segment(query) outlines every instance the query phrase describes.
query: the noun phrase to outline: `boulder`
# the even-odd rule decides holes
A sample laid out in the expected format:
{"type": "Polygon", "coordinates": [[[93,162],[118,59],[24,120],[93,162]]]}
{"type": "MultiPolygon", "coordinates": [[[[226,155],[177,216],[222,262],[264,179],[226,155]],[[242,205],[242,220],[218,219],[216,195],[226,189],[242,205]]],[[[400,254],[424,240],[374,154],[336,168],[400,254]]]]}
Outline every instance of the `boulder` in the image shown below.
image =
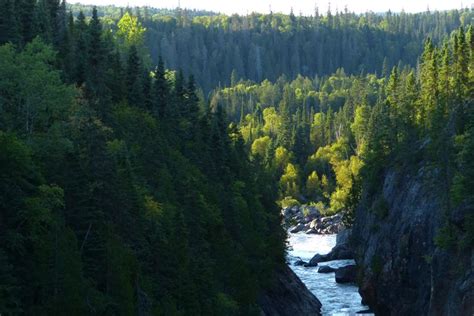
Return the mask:
{"type": "Polygon", "coordinates": [[[333,268],[329,266],[325,265],[326,266],[320,266],[318,270],[318,273],[331,273],[336,271],[338,269],[333,268]]]}
{"type": "Polygon", "coordinates": [[[347,260],[354,259],[354,254],[347,244],[343,244],[341,245],[336,245],[331,251],[328,255],[331,260],[347,260]]]}
{"type": "Polygon", "coordinates": [[[317,219],[313,219],[315,220],[311,221],[310,226],[311,229],[315,228],[316,227],[317,227],[319,220],[317,219]]]}
{"type": "Polygon", "coordinates": [[[340,245],[336,245],[331,251],[331,252],[325,255],[317,254],[309,261],[310,266],[316,266],[318,263],[336,260],[349,260],[354,259],[354,254],[347,244],[344,244],[340,245]]]}
{"type": "Polygon", "coordinates": [[[319,262],[324,262],[329,261],[331,260],[326,260],[326,257],[327,255],[316,254],[309,262],[307,266],[309,267],[313,267],[317,266],[319,262]]]}
{"type": "Polygon", "coordinates": [[[291,229],[290,228],[290,233],[297,233],[303,231],[305,228],[306,227],[305,224],[301,223],[299,224],[298,224],[294,227],[291,229]]]}
{"type": "Polygon", "coordinates": [[[295,215],[300,212],[300,207],[298,206],[294,206],[291,208],[291,212],[294,216],[295,215]]]}
{"type": "Polygon", "coordinates": [[[281,210],[281,214],[284,218],[285,220],[289,220],[293,215],[292,209],[287,207],[281,210]]]}
{"type": "Polygon", "coordinates": [[[337,283],[342,283],[340,284],[349,283],[354,283],[356,282],[357,270],[356,265],[347,265],[349,266],[342,267],[336,270],[335,273],[335,279],[337,283]]]}
{"type": "Polygon", "coordinates": [[[308,263],[302,260],[303,259],[299,259],[297,260],[292,264],[295,266],[303,266],[307,264],[308,263]]]}
{"type": "Polygon", "coordinates": [[[307,215],[309,217],[315,218],[320,216],[320,213],[316,207],[312,206],[306,206],[304,209],[304,211],[307,215]]]}

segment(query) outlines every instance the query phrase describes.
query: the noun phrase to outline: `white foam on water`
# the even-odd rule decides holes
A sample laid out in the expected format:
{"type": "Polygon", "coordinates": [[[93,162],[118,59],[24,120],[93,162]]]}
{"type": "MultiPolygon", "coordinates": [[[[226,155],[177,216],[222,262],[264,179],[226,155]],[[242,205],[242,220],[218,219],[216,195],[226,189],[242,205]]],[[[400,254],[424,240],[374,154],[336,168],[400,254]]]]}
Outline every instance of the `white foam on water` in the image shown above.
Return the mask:
{"type": "MultiPolygon", "coordinates": [[[[368,307],[361,304],[361,299],[356,285],[340,284],[336,283],[334,273],[325,274],[317,273],[318,267],[312,267],[294,266],[293,264],[299,257],[307,263],[316,253],[323,254],[327,254],[336,245],[336,235],[309,235],[302,232],[297,234],[289,234],[288,242],[290,247],[287,257],[290,267],[298,276],[312,293],[315,294],[322,304],[322,314],[330,316],[349,316],[356,315],[356,312],[369,309],[368,307]]],[[[354,264],[354,260],[338,260],[318,264],[319,266],[328,265],[335,268],[343,267],[350,264],[354,264]]]]}

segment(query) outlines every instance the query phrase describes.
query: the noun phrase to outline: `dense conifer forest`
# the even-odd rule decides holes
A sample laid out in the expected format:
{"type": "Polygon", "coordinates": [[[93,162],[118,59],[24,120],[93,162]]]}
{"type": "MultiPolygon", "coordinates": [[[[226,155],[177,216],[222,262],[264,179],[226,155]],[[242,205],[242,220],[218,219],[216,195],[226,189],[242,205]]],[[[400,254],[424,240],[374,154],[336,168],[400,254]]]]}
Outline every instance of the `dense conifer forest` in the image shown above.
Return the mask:
{"type": "MultiPolygon", "coordinates": [[[[469,9],[419,13],[353,14],[348,11],[307,16],[260,14],[226,16],[203,11],[140,9],[71,5],[55,0],[0,0],[0,315],[260,315],[256,301],[261,290],[272,286],[275,271],[285,263],[285,234],[280,225],[279,206],[313,203],[326,214],[343,212],[349,226],[362,196],[374,197],[368,208],[383,219],[387,212],[379,189],[385,168],[415,168],[422,164],[439,171],[438,186],[446,213],[459,204],[474,205],[474,11],[469,9]]],[[[440,247],[458,252],[474,246],[474,217],[471,213],[460,226],[446,222],[436,241],[440,247]]]]}
{"type": "Polygon", "coordinates": [[[230,127],[223,110],[211,111],[196,95],[196,86],[193,77],[184,78],[182,73],[166,71],[161,63],[152,69],[144,61],[143,32],[135,32],[141,25],[133,16],[126,14],[118,24],[118,31],[112,34],[104,32],[96,9],[88,20],[84,14],[73,15],[55,1],[35,1],[15,2],[1,1],[0,94],[0,311],[5,315],[112,314],[123,315],[142,314],[175,315],[254,314],[257,290],[268,285],[273,270],[283,262],[284,235],[281,229],[275,204],[276,194],[271,175],[255,161],[250,161],[241,134],[235,125],[230,127]]]}

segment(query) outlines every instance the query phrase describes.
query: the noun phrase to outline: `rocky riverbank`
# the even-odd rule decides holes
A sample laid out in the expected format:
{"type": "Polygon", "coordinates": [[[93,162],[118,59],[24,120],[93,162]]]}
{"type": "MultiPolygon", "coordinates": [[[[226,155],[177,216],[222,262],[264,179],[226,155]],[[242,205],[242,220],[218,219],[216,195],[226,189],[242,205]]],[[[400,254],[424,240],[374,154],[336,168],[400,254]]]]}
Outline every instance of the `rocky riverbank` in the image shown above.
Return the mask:
{"type": "Polygon", "coordinates": [[[339,213],[332,216],[323,216],[319,210],[314,206],[302,205],[304,206],[296,206],[283,208],[281,212],[283,219],[283,225],[288,228],[290,233],[304,232],[308,234],[336,234],[344,229],[343,219],[343,215],[339,213]]]}
{"type": "MultiPolygon", "coordinates": [[[[317,267],[320,263],[341,260],[354,260],[354,254],[351,248],[351,243],[350,243],[352,232],[350,229],[345,229],[338,234],[336,244],[328,254],[320,254],[318,253],[313,256],[310,261],[306,263],[301,260],[298,260],[293,264],[298,265],[302,265],[306,267],[317,267]]],[[[321,265],[318,270],[318,273],[335,273],[335,281],[338,283],[356,283],[357,267],[353,263],[339,268],[334,268],[328,265],[321,265]]]]}
{"type": "Polygon", "coordinates": [[[355,282],[355,278],[347,279],[343,274],[341,279],[339,274],[348,269],[339,270],[341,268],[355,265],[354,260],[338,260],[322,263],[318,266],[311,266],[295,265],[296,262],[308,263],[316,254],[326,254],[336,247],[337,239],[335,235],[323,235],[298,233],[289,235],[288,241],[290,246],[287,257],[288,263],[291,268],[305,284],[312,293],[316,295],[323,305],[322,310],[322,315],[354,315],[359,312],[368,310],[368,307],[361,304],[361,299],[355,282]],[[347,282],[343,287],[337,281],[347,282]],[[325,273],[319,269],[327,269],[331,269],[325,273]],[[336,271],[340,271],[336,279],[336,271]]]}
{"type": "Polygon", "coordinates": [[[258,302],[263,316],[293,316],[297,315],[306,316],[321,315],[321,303],[307,288],[304,284],[289,267],[285,266],[278,273],[274,284],[261,295],[258,302]]]}
{"type": "Polygon", "coordinates": [[[352,231],[351,229],[345,229],[338,234],[336,244],[328,254],[315,254],[311,260],[305,266],[318,266],[319,263],[332,261],[337,260],[350,260],[354,259],[354,255],[350,241],[351,241],[352,231]]]}

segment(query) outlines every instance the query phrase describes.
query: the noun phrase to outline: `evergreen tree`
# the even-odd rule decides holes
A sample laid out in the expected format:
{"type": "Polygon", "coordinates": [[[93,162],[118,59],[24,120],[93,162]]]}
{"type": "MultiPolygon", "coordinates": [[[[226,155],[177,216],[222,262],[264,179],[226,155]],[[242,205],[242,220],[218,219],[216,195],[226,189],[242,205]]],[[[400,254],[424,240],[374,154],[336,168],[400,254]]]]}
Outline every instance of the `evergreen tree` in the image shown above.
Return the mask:
{"type": "Polygon", "coordinates": [[[18,22],[16,18],[15,9],[15,4],[14,0],[1,0],[0,3],[0,45],[10,42],[10,43],[17,44],[20,42],[20,32],[18,22]]]}
{"type": "Polygon", "coordinates": [[[284,92],[283,98],[280,105],[280,116],[282,119],[281,126],[279,131],[278,140],[278,144],[286,148],[292,148],[292,132],[293,128],[292,121],[292,114],[290,108],[291,103],[292,105],[292,91],[287,87],[284,92]]]}
{"type": "Polygon", "coordinates": [[[157,66],[154,73],[155,74],[154,79],[155,77],[153,88],[153,113],[160,118],[164,118],[172,113],[167,113],[167,105],[168,107],[167,101],[169,98],[169,90],[168,83],[165,77],[165,70],[163,60],[160,58],[157,66]]]}
{"type": "Polygon", "coordinates": [[[35,21],[35,9],[37,1],[35,0],[22,0],[18,8],[19,12],[19,19],[21,27],[21,35],[24,43],[28,43],[36,36],[37,32],[35,21]]]}
{"type": "Polygon", "coordinates": [[[192,126],[196,126],[199,116],[199,101],[198,97],[196,93],[196,87],[193,75],[191,75],[188,80],[187,85],[185,89],[186,100],[184,117],[189,120],[192,126]]]}
{"type": "Polygon", "coordinates": [[[75,42],[74,57],[75,61],[74,80],[78,86],[82,85],[86,82],[87,78],[87,66],[88,58],[87,49],[88,51],[87,45],[88,41],[87,36],[87,25],[85,21],[85,17],[82,11],[78,15],[75,27],[75,42]]]}
{"type": "Polygon", "coordinates": [[[145,104],[142,77],[143,71],[140,59],[138,55],[138,52],[135,46],[131,46],[128,56],[126,75],[127,91],[127,99],[130,105],[133,105],[144,109],[145,104]]]}

